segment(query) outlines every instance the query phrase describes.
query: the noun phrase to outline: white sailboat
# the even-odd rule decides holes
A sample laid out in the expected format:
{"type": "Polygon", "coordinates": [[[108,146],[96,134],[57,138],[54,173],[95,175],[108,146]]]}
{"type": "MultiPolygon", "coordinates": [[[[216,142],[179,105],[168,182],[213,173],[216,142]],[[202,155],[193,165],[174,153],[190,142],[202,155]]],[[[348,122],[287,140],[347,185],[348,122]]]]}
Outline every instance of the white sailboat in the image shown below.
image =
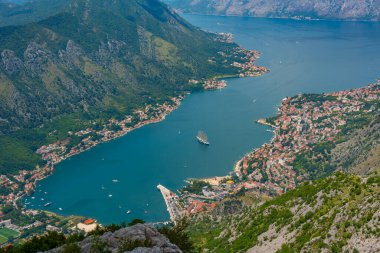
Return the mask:
{"type": "Polygon", "coordinates": [[[207,135],[202,131],[199,131],[197,136],[196,137],[199,142],[205,145],[210,145],[210,143],[209,143],[207,135]]]}

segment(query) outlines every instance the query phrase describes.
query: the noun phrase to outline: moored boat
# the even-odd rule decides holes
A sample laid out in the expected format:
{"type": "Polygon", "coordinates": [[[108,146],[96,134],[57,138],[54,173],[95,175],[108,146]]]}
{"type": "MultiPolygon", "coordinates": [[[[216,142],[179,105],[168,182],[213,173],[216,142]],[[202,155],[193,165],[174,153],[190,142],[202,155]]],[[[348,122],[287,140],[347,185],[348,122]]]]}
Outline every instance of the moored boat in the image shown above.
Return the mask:
{"type": "Polygon", "coordinates": [[[206,145],[210,145],[210,143],[209,143],[207,135],[202,131],[199,131],[197,136],[196,137],[198,141],[202,144],[206,145]]]}

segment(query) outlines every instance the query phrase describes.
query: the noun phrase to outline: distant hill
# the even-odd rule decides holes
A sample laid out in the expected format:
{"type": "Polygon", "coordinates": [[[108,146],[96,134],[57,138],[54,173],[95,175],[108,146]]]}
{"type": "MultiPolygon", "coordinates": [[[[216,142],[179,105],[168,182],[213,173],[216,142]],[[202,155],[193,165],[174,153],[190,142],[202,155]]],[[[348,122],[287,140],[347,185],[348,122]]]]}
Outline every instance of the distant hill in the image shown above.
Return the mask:
{"type": "Polygon", "coordinates": [[[63,10],[64,7],[68,4],[69,0],[0,0],[0,27],[4,26],[13,25],[22,25],[27,23],[39,21],[43,19],[56,14],[63,10]]]}
{"type": "Polygon", "coordinates": [[[112,1],[94,0],[35,0],[25,5],[4,4],[8,8],[0,8],[2,24],[9,24],[0,28],[0,169],[9,170],[13,168],[28,168],[38,160],[35,152],[38,147],[52,141],[65,139],[69,130],[81,129],[100,120],[123,117],[135,109],[146,105],[166,101],[171,97],[182,94],[189,89],[188,84],[189,79],[198,79],[225,74],[237,74],[237,68],[231,66],[219,52],[232,52],[238,45],[220,41],[215,34],[206,33],[192,26],[157,0],[116,0],[112,1]],[[14,11],[25,8],[25,12],[14,11]]]}
{"type": "Polygon", "coordinates": [[[326,19],[359,20],[380,20],[380,0],[316,0],[226,0],[222,1],[214,0],[163,0],[176,9],[185,12],[218,15],[250,16],[259,17],[290,18],[292,17],[303,18],[326,19]]]}

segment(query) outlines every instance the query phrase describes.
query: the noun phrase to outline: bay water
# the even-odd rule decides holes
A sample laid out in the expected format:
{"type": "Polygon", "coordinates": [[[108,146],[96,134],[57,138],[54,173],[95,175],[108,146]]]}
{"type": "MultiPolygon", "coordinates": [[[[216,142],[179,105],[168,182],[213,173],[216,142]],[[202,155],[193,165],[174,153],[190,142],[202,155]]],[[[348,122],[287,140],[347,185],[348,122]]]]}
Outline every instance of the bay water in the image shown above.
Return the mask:
{"type": "Polygon", "coordinates": [[[236,42],[245,48],[258,50],[263,54],[257,64],[269,67],[270,72],[261,77],[253,78],[229,79],[227,88],[221,91],[198,92],[190,95],[185,99],[180,107],[160,123],[148,125],[112,142],[101,144],[91,150],[73,157],[57,165],[54,174],[41,182],[34,194],[35,199],[28,197],[23,201],[32,203],[27,207],[45,209],[65,215],[80,215],[94,218],[103,224],[127,222],[134,218],[140,218],[151,222],[165,221],[169,219],[165,204],[156,186],[161,184],[175,191],[184,185],[187,178],[199,178],[225,175],[232,171],[234,163],[246,153],[270,140],[272,133],[268,132],[268,128],[255,123],[256,119],[273,116],[282,98],[302,92],[320,93],[360,87],[376,81],[380,74],[380,23],[359,22],[305,21],[235,17],[224,17],[193,15],[183,15],[191,23],[208,31],[233,33],[236,42]],[[199,130],[206,131],[211,144],[208,148],[198,143],[195,138],[199,130]],[[44,207],[44,203],[52,201],[52,205],[44,207]]]}

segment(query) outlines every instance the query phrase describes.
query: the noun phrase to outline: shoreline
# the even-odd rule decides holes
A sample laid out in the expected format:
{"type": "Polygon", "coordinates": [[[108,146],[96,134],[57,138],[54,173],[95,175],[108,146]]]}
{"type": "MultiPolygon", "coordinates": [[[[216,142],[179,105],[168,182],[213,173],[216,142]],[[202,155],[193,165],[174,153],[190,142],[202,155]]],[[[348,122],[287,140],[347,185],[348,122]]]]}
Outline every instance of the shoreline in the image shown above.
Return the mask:
{"type": "MultiPolygon", "coordinates": [[[[86,138],[81,139],[81,142],[74,147],[67,153],[65,140],[56,142],[40,148],[35,152],[42,155],[42,160],[47,162],[45,166],[41,168],[38,165],[30,174],[34,176],[37,174],[37,178],[33,179],[21,194],[17,194],[16,198],[11,201],[17,209],[17,200],[33,193],[39,181],[45,179],[52,174],[57,164],[73,156],[87,151],[100,144],[108,142],[124,136],[131,132],[149,124],[158,123],[166,119],[167,116],[179,107],[186,96],[192,93],[188,92],[175,97],[168,97],[173,104],[168,106],[167,102],[153,106],[149,105],[133,112],[132,115],[126,115],[124,119],[120,121],[110,119],[108,125],[103,126],[103,130],[97,132],[92,129],[85,129],[72,134],[82,138],[91,134],[96,134],[100,133],[104,137],[95,141],[90,140],[87,146],[79,147],[86,138]],[[107,129],[109,125],[117,123],[121,130],[117,132],[107,129]],[[125,123],[131,123],[133,117],[138,117],[139,122],[131,127],[126,127],[125,123]],[[159,111],[158,115],[149,118],[147,114],[151,109],[155,112],[159,111]],[[57,154],[57,150],[64,154],[57,154]]],[[[204,80],[189,80],[189,83],[201,84],[204,91],[223,89],[227,86],[227,82],[222,78],[234,78],[257,77],[261,76],[270,70],[265,67],[258,66],[254,63],[260,58],[260,52],[253,50],[249,50],[239,47],[238,52],[242,52],[244,55],[242,63],[234,62],[231,64],[240,71],[235,74],[220,75],[211,77],[204,80]]]]}
{"type": "MultiPolygon", "coordinates": [[[[47,171],[47,173],[41,177],[35,179],[32,183],[33,185],[33,189],[31,189],[27,192],[24,192],[20,195],[15,198],[13,202],[14,206],[17,207],[16,201],[30,195],[31,195],[35,192],[35,188],[38,186],[38,182],[43,180],[52,175],[55,169],[55,166],[64,161],[76,155],[83,153],[92,149],[101,144],[109,142],[127,135],[129,133],[150,124],[155,124],[165,120],[166,116],[167,116],[175,110],[178,109],[181,104],[181,101],[185,98],[187,94],[181,95],[175,98],[177,102],[174,107],[171,108],[171,110],[164,113],[157,118],[152,119],[144,121],[138,123],[133,127],[117,134],[104,141],[100,141],[91,146],[85,148],[76,152],[68,154],[60,159],[54,162],[48,161],[46,165],[42,169],[47,171]]],[[[35,170],[41,170],[41,169],[38,165],[35,170]]]]}
{"type": "MultiPolygon", "coordinates": [[[[129,114],[118,120],[111,118],[97,125],[94,122],[93,125],[85,126],[76,132],[68,131],[66,137],[38,148],[36,152],[46,164],[42,165],[37,165],[31,170],[19,170],[17,174],[12,176],[16,181],[11,180],[5,176],[4,177],[11,187],[16,186],[12,192],[8,195],[1,196],[4,202],[12,205],[14,209],[23,212],[23,210],[40,211],[48,211],[41,208],[27,206],[31,203],[22,202],[25,198],[35,193],[40,182],[53,174],[58,164],[74,156],[90,150],[100,144],[112,141],[149,124],[154,124],[165,120],[168,115],[178,108],[187,95],[191,95],[193,92],[189,90],[181,92],[178,96],[173,97],[167,96],[164,102],[153,104],[146,104],[142,107],[136,109],[129,114]]],[[[238,47],[235,53],[241,55],[238,61],[232,61],[231,66],[236,67],[236,74],[217,75],[199,80],[189,80],[189,82],[198,85],[203,91],[224,89],[227,85],[227,81],[222,79],[253,77],[259,77],[269,71],[267,68],[256,65],[256,60],[261,57],[259,52],[238,47]]],[[[215,185],[219,184],[222,180],[226,180],[226,177],[216,177],[208,181],[215,185]]],[[[229,35],[219,35],[228,42],[229,35]]],[[[60,216],[57,212],[51,212],[53,215],[60,216]]],[[[180,205],[177,210],[181,210],[180,205]]]]}
{"type": "MultiPolygon", "coordinates": [[[[241,159],[240,159],[234,163],[233,168],[230,173],[234,173],[239,177],[241,177],[240,165],[246,157],[248,155],[255,152],[259,149],[264,145],[268,145],[272,143],[276,137],[276,126],[269,123],[268,123],[266,119],[262,118],[257,120],[256,123],[261,125],[268,126],[272,128],[272,130],[268,130],[273,133],[273,136],[266,142],[259,147],[254,149],[241,157],[241,159]]],[[[214,186],[218,186],[222,180],[229,179],[231,178],[230,174],[225,176],[219,176],[203,178],[191,178],[185,181],[187,182],[196,181],[194,180],[202,181],[208,183],[209,183],[214,186]],[[215,182],[219,180],[218,184],[214,184],[210,182],[215,182]]]]}
{"type": "MultiPolygon", "coordinates": [[[[37,166],[35,170],[31,170],[37,172],[40,176],[36,178],[31,182],[29,183],[30,185],[27,190],[20,191],[21,194],[17,194],[15,198],[11,201],[14,207],[18,209],[17,201],[33,194],[38,185],[39,182],[45,179],[53,174],[56,168],[55,166],[64,161],[74,156],[90,150],[98,145],[109,142],[122,137],[133,131],[150,124],[154,124],[159,123],[166,119],[166,117],[180,106],[182,101],[186,98],[187,95],[193,94],[189,92],[188,93],[182,94],[177,97],[172,98],[175,102],[174,106],[170,107],[170,109],[161,114],[156,118],[144,120],[138,123],[134,126],[130,128],[124,130],[109,138],[105,140],[101,140],[97,142],[92,145],[74,152],[65,155],[61,157],[57,160],[53,161],[46,160],[47,162],[45,166],[41,167],[37,166]]],[[[235,75],[228,75],[228,78],[244,78],[250,76],[241,76],[241,74],[237,74],[235,75]]],[[[223,77],[217,76],[207,80],[212,80],[216,79],[219,80],[223,77]]],[[[263,72],[255,77],[259,77],[267,72],[263,72]]],[[[207,91],[214,90],[216,89],[204,89],[202,90],[207,91]]],[[[226,86],[222,87],[217,89],[224,89],[226,86]]],[[[23,205],[24,208],[28,208],[23,205]]]]}
{"type": "Polygon", "coordinates": [[[258,119],[256,122],[259,124],[272,127],[272,128],[276,128],[276,126],[271,124],[266,120],[268,119],[258,119]]]}
{"type": "Polygon", "coordinates": [[[323,22],[346,22],[355,23],[353,22],[362,23],[373,23],[380,22],[380,20],[374,19],[375,20],[359,19],[339,19],[317,18],[311,18],[313,17],[305,18],[307,17],[295,18],[298,16],[288,17],[287,16],[281,17],[270,17],[260,16],[240,15],[236,15],[230,14],[232,15],[222,14],[202,13],[196,12],[184,11],[180,9],[176,9],[174,8],[177,13],[181,15],[193,15],[200,16],[221,17],[235,17],[246,18],[259,19],[280,20],[288,20],[301,21],[318,22],[322,21],[323,22]]]}
{"type": "MultiPolygon", "coordinates": [[[[179,202],[184,208],[185,216],[189,217],[214,209],[215,205],[227,196],[236,194],[243,189],[276,195],[280,195],[294,188],[299,184],[310,179],[308,170],[299,170],[294,163],[298,155],[311,150],[310,145],[326,141],[334,143],[341,132],[341,127],[347,125],[350,116],[358,112],[365,115],[373,112],[377,108],[372,103],[380,97],[380,79],[376,82],[356,89],[335,91],[330,93],[322,93],[312,97],[307,93],[290,97],[285,97],[279,107],[279,111],[274,120],[275,125],[270,124],[266,119],[258,119],[257,123],[273,127],[274,136],[268,141],[244,155],[235,164],[231,173],[235,173],[236,177],[227,175],[223,178],[230,178],[230,182],[216,179],[224,177],[195,178],[189,179],[187,190],[179,195],[179,202]],[[199,189],[198,184],[192,189],[192,182],[201,181],[209,184],[199,189]],[[303,131],[305,123],[309,126],[307,131],[303,131]],[[319,120],[329,116],[329,121],[319,120]],[[325,126],[332,123],[332,127],[325,126]],[[285,135],[280,132],[287,131],[285,135]]],[[[180,215],[177,219],[183,218],[180,215]]]]}

